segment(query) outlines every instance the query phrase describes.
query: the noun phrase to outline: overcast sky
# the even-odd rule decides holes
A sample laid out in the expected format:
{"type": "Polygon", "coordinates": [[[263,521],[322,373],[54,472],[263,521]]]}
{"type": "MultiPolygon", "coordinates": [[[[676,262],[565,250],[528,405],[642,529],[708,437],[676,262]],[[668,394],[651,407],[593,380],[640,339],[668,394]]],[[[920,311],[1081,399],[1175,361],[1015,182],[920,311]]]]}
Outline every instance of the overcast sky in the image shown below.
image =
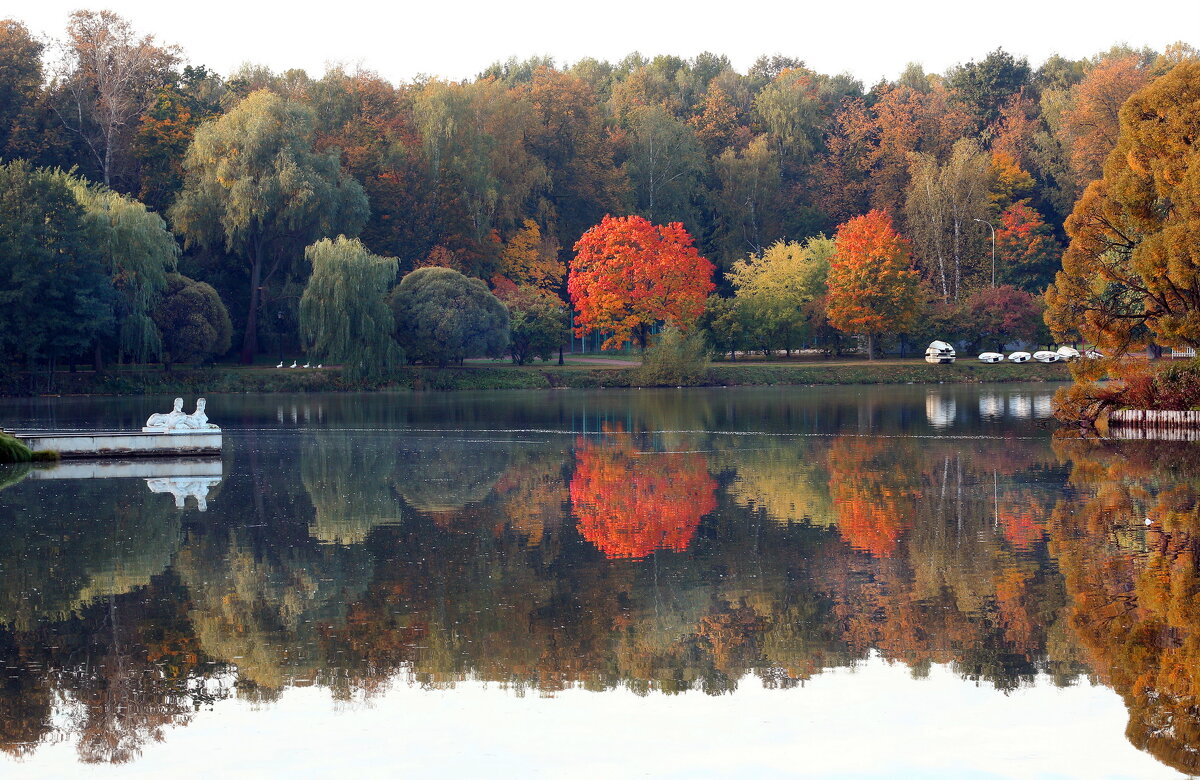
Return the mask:
{"type": "MultiPolygon", "coordinates": [[[[974,3],[952,0],[896,2],[763,2],[747,4],[698,0],[685,4],[630,0],[578,3],[560,0],[413,2],[380,3],[367,1],[264,3],[253,0],[170,3],[159,0],[110,0],[87,7],[108,8],[130,19],[138,31],[183,47],[189,61],[228,74],[247,60],[279,70],[299,67],[319,76],[330,62],[372,69],[393,82],[410,81],[420,73],[454,79],[471,78],[494,61],[550,54],[562,65],[589,56],[614,61],[635,50],[649,56],[660,53],[690,57],[704,51],[726,54],[743,73],[759,54],[783,53],[804,59],[810,67],[825,73],[851,72],[869,86],[883,77],[895,78],[909,61],[921,62],[932,73],[981,56],[998,47],[1027,57],[1035,66],[1054,52],[1073,58],[1091,55],[1118,42],[1159,48],[1180,39],[1200,48],[1200,0],[1087,1],[1051,0],[974,3]]],[[[37,34],[59,37],[79,0],[43,0],[10,4],[1,14],[22,20],[37,34]]]]}

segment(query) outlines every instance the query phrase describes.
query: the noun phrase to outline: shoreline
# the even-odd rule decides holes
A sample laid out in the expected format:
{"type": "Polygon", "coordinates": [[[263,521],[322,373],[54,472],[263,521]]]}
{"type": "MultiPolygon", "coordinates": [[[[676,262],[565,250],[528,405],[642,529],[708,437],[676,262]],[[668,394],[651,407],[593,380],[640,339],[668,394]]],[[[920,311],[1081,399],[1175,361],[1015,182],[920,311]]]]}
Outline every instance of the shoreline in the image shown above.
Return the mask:
{"type": "MultiPolygon", "coordinates": [[[[620,388],[637,389],[654,386],[639,381],[638,368],[541,365],[525,366],[479,364],[453,368],[403,367],[386,380],[348,382],[337,369],[306,370],[218,367],[191,369],[125,371],[97,374],[86,372],[56,374],[51,386],[44,375],[0,381],[0,396],[9,397],[223,393],[420,391],[590,389],[620,388]]],[[[1071,379],[1067,364],[988,364],[964,361],[946,365],[929,364],[919,359],[900,360],[775,363],[713,363],[705,370],[703,381],[687,383],[691,387],[915,384],[973,384],[997,382],[1065,382],[1071,379]]]]}

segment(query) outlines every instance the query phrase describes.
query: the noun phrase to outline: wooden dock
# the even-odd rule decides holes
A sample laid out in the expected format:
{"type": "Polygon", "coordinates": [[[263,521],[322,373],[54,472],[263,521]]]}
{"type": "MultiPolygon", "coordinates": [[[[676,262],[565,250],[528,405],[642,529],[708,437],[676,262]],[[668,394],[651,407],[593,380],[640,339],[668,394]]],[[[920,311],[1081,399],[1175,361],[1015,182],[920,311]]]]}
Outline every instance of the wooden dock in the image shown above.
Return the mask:
{"type": "Polygon", "coordinates": [[[1128,427],[1182,429],[1200,429],[1200,411],[1174,411],[1131,409],[1121,409],[1111,413],[1108,418],[1109,427],[1128,427]]]}

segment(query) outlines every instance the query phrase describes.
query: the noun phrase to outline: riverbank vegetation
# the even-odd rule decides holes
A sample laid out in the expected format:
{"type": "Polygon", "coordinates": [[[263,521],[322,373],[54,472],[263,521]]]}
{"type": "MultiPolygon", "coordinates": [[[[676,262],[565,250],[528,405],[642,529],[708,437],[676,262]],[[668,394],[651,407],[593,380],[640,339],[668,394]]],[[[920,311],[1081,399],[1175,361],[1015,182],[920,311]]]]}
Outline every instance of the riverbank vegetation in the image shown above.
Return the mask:
{"type": "Polygon", "coordinates": [[[478,362],[463,366],[403,366],[383,377],[349,379],[336,369],[284,370],[223,366],[178,368],[168,373],[155,370],[59,373],[50,381],[45,375],[11,375],[0,386],[0,395],[55,394],[100,394],[109,395],[292,392],[327,392],[389,390],[460,390],[706,386],[904,384],[980,383],[985,382],[1061,382],[1071,379],[1065,364],[984,364],[968,361],[933,367],[920,360],[859,360],[740,362],[698,360],[693,339],[684,338],[661,359],[627,367],[568,363],[562,367],[552,362],[522,366],[478,362]]]}
{"type": "MultiPolygon", "coordinates": [[[[1118,47],[1078,61],[1055,56],[1037,65],[1000,49],[935,75],[912,63],[896,78],[867,87],[849,76],[818,73],[791,56],[762,57],[742,73],[717,53],[557,64],[543,59],[497,63],[471,81],[391,83],[376,74],[333,67],[321,77],[248,65],[229,75],[216,74],[109,11],[73,13],[62,42],[48,47],[14,19],[0,25],[0,301],[8,327],[0,330],[2,364],[53,376],[55,366],[221,362],[343,365],[348,381],[377,381],[404,363],[444,368],[473,357],[505,353],[519,364],[550,356],[576,340],[648,348],[660,331],[699,332],[716,355],[817,348],[832,354],[918,349],[934,338],[964,342],[971,351],[1012,342],[1054,343],[1040,319],[1066,241],[1081,241],[1108,198],[1128,206],[1143,172],[1121,185],[1104,159],[1179,159],[1191,154],[1185,111],[1164,137],[1147,136],[1112,153],[1127,100],[1154,115],[1189,90],[1197,52],[1180,43],[1159,52],[1118,47]]],[[[1166,166],[1157,200],[1191,208],[1181,168],[1166,166]]],[[[1052,312],[1059,340],[1111,341],[1052,312]]],[[[1084,281],[1108,273],[1073,248],[1065,273],[1084,281]]],[[[1180,343],[1183,318],[1170,314],[1156,335],[1162,344],[1180,343]]],[[[1059,300],[1086,302],[1104,294],[1058,282],[1059,300]]],[[[1172,267],[1168,241],[1151,273],[1172,267]]],[[[1130,345],[1149,326],[1125,328],[1130,345]]],[[[1124,310],[1098,315],[1132,322],[1124,310]]]]}
{"type": "Polygon", "coordinates": [[[58,460],[59,456],[57,452],[47,451],[34,452],[13,436],[0,432],[0,463],[10,464],[17,463],[49,462],[58,460]]]}

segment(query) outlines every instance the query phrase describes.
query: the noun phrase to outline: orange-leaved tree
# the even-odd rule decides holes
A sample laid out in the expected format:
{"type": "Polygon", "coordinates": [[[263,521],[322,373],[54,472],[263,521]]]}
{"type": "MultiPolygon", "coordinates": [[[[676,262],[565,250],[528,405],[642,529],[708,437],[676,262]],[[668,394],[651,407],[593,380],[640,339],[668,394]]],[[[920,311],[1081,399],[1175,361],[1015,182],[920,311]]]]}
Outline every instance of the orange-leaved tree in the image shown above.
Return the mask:
{"type": "Polygon", "coordinates": [[[688,329],[703,311],[706,299],[716,286],[711,281],[714,265],[698,253],[689,234],[679,222],[656,226],[640,216],[614,217],[606,215],[600,223],[587,231],[575,245],[576,256],[568,277],[568,292],[576,311],[576,334],[581,337],[595,331],[610,334],[601,348],[619,348],[635,339],[644,350],[652,326],[662,323],[688,329]]]}
{"type": "Polygon", "coordinates": [[[1071,240],[1054,283],[1047,291],[1047,323],[1056,336],[1076,333],[1114,357],[1155,342],[1163,346],[1200,347],[1200,244],[1195,237],[1200,234],[1200,62],[1183,63],[1131,96],[1121,109],[1118,142],[1104,163],[1103,177],[1090,183],[1064,225],[1071,240]]]}
{"type": "Polygon", "coordinates": [[[846,334],[865,335],[868,340],[868,358],[873,359],[875,337],[886,332],[903,330],[914,324],[921,300],[919,293],[919,274],[913,266],[908,242],[896,231],[888,214],[879,210],[873,210],[864,215],[851,219],[839,226],[835,238],[835,253],[831,261],[828,277],[828,317],[831,325],[846,334]]]}

